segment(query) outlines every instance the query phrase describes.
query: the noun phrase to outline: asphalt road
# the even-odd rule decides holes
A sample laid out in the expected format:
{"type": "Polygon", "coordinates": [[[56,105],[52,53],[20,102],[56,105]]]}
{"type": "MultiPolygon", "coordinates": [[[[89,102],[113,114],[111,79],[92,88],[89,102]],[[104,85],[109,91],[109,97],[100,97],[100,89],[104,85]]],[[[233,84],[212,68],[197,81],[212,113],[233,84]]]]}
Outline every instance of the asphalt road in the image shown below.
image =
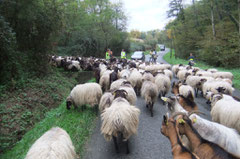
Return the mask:
{"type": "MultiPolygon", "coordinates": [[[[124,146],[121,146],[120,153],[116,154],[114,146],[113,141],[109,142],[105,141],[105,140],[100,131],[101,125],[101,121],[99,116],[96,123],[96,127],[86,147],[86,151],[84,159],[168,159],[172,158],[171,150],[171,146],[169,140],[164,136],[160,133],[160,129],[162,121],[163,116],[167,110],[166,108],[159,99],[154,105],[153,112],[155,117],[150,117],[150,113],[148,109],[146,109],[145,105],[145,101],[139,96],[136,105],[141,111],[138,132],[138,134],[130,138],[129,143],[130,154],[125,154],[126,150],[124,146]]],[[[206,100],[201,97],[195,98],[195,100],[199,108],[199,110],[208,115],[201,117],[211,120],[210,113],[210,107],[206,104],[206,100]]],[[[170,50],[166,49],[167,50],[158,53],[158,57],[157,61],[161,63],[167,63],[163,60],[162,56],[170,50]]],[[[235,91],[233,95],[240,96],[239,91],[235,91]]],[[[149,55],[147,55],[145,60],[149,60],[149,55]]],[[[171,95],[170,92],[167,96],[171,95]]]]}

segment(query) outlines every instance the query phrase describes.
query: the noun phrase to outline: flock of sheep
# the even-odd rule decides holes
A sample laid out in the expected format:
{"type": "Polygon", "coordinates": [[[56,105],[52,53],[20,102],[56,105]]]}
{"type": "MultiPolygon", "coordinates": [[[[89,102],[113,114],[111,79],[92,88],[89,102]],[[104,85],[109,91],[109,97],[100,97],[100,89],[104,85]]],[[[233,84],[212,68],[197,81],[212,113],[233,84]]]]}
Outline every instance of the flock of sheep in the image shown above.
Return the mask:
{"type": "MultiPolygon", "coordinates": [[[[51,62],[54,65],[60,67],[62,66],[70,70],[85,70],[85,68],[94,71],[94,75],[96,79],[96,83],[88,83],[76,85],[72,90],[66,100],[66,108],[71,110],[71,104],[75,108],[80,107],[84,112],[86,105],[95,108],[96,114],[99,110],[101,118],[101,132],[107,141],[113,140],[117,153],[119,150],[118,137],[125,143],[126,149],[126,154],[130,152],[128,146],[128,141],[131,136],[137,133],[139,120],[140,111],[136,105],[137,96],[142,96],[145,100],[146,106],[152,117],[154,112],[153,107],[159,97],[166,106],[169,112],[163,118],[161,129],[161,133],[169,139],[171,144],[173,158],[214,158],[218,159],[233,158],[240,158],[240,103],[237,97],[232,96],[234,89],[232,86],[233,75],[229,72],[220,72],[215,69],[201,70],[200,68],[187,66],[181,64],[172,66],[168,64],[153,64],[146,62],[113,59],[109,60],[93,58],[72,58],[52,57],[51,62]],[[201,112],[198,109],[198,105],[194,102],[201,90],[201,95],[206,98],[207,102],[211,108],[211,113],[212,121],[207,120],[200,116],[201,112]],[[174,95],[168,97],[164,97],[171,91],[174,95]],[[178,78],[178,81],[172,82],[174,76],[178,78]]],[[[66,131],[60,128],[52,128],[37,140],[32,146],[27,154],[26,159],[51,158],[61,158],[72,159],[77,158],[72,142],[66,131]]]]}

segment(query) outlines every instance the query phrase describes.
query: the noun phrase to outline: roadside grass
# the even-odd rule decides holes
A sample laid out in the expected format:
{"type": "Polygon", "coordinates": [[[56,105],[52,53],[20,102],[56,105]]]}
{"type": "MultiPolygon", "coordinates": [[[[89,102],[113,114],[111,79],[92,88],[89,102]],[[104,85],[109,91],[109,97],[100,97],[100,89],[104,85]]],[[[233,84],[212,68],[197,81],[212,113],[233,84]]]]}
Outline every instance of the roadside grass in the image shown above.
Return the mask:
{"type": "MultiPolygon", "coordinates": [[[[11,149],[0,155],[0,158],[5,159],[23,159],[31,146],[35,141],[47,131],[53,127],[57,126],[62,128],[67,131],[71,138],[75,147],[76,152],[79,156],[83,156],[84,148],[84,146],[90,135],[93,130],[96,117],[96,115],[94,109],[87,107],[87,109],[82,112],[81,108],[74,110],[76,109],[67,110],[66,107],[66,101],[64,100],[60,105],[60,106],[56,108],[51,110],[45,114],[45,118],[34,126],[34,128],[27,132],[19,142],[11,149]]],[[[92,79],[87,82],[95,82],[95,79],[92,79]]],[[[67,95],[70,92],[66,92],[67,95]]]]}
{"type": "MultiPolygon", "coordinates": [[[[220,71],[231,72],[234,76],[233,84],[235,88],[240,89],[240,68],[228,68],[216,67],[208,65],[202,62],[197,62],[194,66],[198,67],[202,69],[215,68],[219,70],[220,71]]],[[[174,53],[174,52],[173,50],[172,58],[170,58],[170,52],[164,55],[164,60],[171,64],[183,64],[187,65],[188,64],[188,60],[181,59],[179,58],[175,58],[174,53]]]]}

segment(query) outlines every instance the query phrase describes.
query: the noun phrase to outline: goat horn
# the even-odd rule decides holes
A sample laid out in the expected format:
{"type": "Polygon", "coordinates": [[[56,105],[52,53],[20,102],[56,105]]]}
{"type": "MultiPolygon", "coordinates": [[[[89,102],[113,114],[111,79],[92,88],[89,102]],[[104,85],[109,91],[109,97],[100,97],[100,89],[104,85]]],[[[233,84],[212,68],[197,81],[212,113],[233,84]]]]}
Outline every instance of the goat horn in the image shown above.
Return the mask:
{"type": "Polygon", "coordinates": [[[196,113],[197,114],[207,115],[206,114],[198,110],[194,110],[190,112],[189,112],[188,116],[189,118],[192,114],[196,113]]]}
{"type": "Polygon", "coordinates": [[[187,114],[183,112],[175,112],[174,114],[173,112],[172,118],[174,119],[176,116],[181,115],[185,115],[186,117],[187,114]]]}

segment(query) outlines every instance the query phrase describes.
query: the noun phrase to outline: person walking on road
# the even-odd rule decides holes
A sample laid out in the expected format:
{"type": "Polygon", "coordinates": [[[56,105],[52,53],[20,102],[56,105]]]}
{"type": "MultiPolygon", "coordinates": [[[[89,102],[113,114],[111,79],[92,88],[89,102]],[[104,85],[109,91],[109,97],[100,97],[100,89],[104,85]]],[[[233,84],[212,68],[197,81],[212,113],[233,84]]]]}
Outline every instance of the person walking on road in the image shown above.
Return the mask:
{"type": "Polygon", "coordinates": [[[121,59],[126,59],[126,51],[125,53],[124,49],[122,49],[121,54],[121,59]]]}
{"type": "Polygon", "coordinates": [[[153,59],[154,63],[156,63],[157,55],[157,53],[154,49],[153,54],[153,59]]]}
{"type": "Polygon", "coordinates": [[[110,58],[110,54],[109,53],[110,49],[107,49],[106,54],[106,60],[109,60],[110,58]]]}
{"type": "Polygon", "coordinates": [[[187,64],[190,66],[194,66],[195,62],[194,61],[194,57],[192,53],[190,53],[190,55],[188,59],[189,63],[187,64]]]}

